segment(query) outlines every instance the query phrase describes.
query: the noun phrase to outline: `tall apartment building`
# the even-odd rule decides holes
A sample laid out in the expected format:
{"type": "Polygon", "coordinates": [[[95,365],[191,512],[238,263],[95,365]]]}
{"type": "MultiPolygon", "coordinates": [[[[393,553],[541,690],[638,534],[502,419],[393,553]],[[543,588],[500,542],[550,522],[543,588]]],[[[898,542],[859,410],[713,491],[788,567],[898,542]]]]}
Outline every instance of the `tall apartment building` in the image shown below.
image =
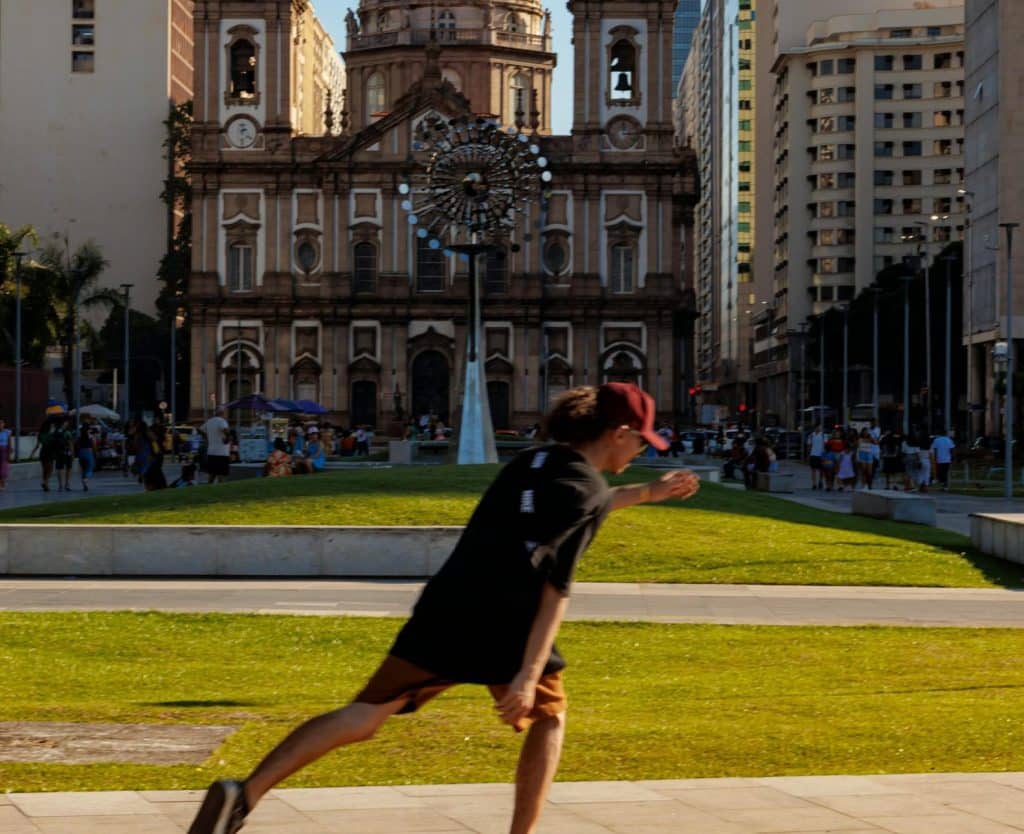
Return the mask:
{"type": "Polygon", "coordinates": [[[673,26],[672,57],[672,79],[673,89],[677,89],[680,82],[690,49],[694,33],[699,24],[701,15],[701,0],[678,0],[678,6],[675,14],[673,26]]]}
{"type": "Polygon", "coordinates": [[[769,171],[771,155],[764,124],[758,123],[759,105],[769,98],[771,89],[757,82],[765,77],[764,59],[757,59],[773,0],[711,0],[705,5],[680,87],[682,106],[677,116],[677,141],[685,145],[687,136],[697,153],[701,196],[696,218],[697,249],[694,253],[697,300],[696,352],[698,381],[702,388],[701,404],[717,403],[738,411],[739,405],[753,406],[750,341],[753,317],[759,307],[755,280],[759,266],[770,273],[770,260],[756,255],[759,220],[756,206],[758,173],[769,171]]]}
{"type": "Polygon", "coordinates": [[[809,21],[801,44],[794,34],[813,12],[781,3],[774,17],[776,50],[774,103],[774,276],[772,297],[754,344],[764,397],[788,423],[796,401],[787,385],[790,366],[789,335],[812,316],[865,291],[881,270],[914,253],[920,235],[929,258],[961,232],[966,204],[958,192],[964,181],[964,29],[962,0],[931,0],[926,8],[910,0],[873,0],[867,3],[824,4],[858,11],[809,21]]]}
{"type": "Polygon", "coordinates": [[[309,10],[299,20],[296,33],[297,45],[294,55],[297,65],[296,72],[297,90],[295,119],[301,134],[314,135],[326,132],[325,114],[329,107],[334,118],[331,128],[336,133],[339,127],[340,114],[344,106],[345,69],[343,60],[332,39],[318,18],[309,10]]]}
{"type": "Polygon", "coordinates": [[[89,238],[98,242],[111,265],[101,278],[104,286],[132,283],[139,307],[152,313],[159,288],[155,273],[167,246],[168,210],[159,198],[168,169],[162,146],[170,103],[184,102],[193,96],[193,0],[3,0],[0,11],[0,221],[13,226],[33,224],[44,242],[67,242],[72,250],[89,238]]]}
{"type": "MultiPolygon", "coordinates": [[[[997,224],[1005,222],[1024,223],[1024,182],[1019,169],[1024,156],[1024,127],[1020,115],[1024,110],[1024,93],[1019,82],[1024,75],[1024,4],[1011,0],[966,0],[966,179],[971,222],[968,251],[964,331],[969,350],[971,400],[985,409],[975,417],[972,433],[1002,433],[999,398],[993,395],[995,372],[992,356],[993,343],[1005,337],[1008,314],[1006,305],[1007,265],[1005,233],[997,224]]],[[[1014,264],[1014,335],[1024,338],[1024,298],[1024,236],[1019,228],[1015,233],[1014,264]]]]}

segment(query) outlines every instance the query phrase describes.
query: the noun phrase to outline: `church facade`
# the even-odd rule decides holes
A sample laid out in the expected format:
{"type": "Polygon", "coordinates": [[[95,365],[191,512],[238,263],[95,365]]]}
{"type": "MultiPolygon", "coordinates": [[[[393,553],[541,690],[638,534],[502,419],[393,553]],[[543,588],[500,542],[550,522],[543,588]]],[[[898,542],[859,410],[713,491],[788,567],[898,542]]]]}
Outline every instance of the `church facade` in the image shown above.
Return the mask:
{"type": "Polygon", "coordinates": [[[386,434],[411,414],[433,411],[450,424],[458,420],[469,294],[466,264],[424,244],[410,224],[398,186],[422,183],[427,159],[414,145],[414,128],[425,119],[487,116],[527,133],[548,159],[553,178],[545,208],[528,206],[513,245],[480,259],[488,395],[495,428],[522,428],[535,422],[558,393],[574,385],[633,380],[653,394],[665,419],[686,418],[692,374],[693,291],[684,251],[691,242],[696,169],[690,155],[673,147],[671,69],[674,0],[572,0],[576,90],[553,95],[550,19],[538,0],[442,0],[427,3],[363,0],[347,21],[346,95],[325,108],[322,131],[302,132],[303,114],[294,94],[296,29],[308,11],[306,0],[196,0],[196,93],[193,144],[193,268],[187,300],[192,326],[191,417],[246,393],[321,402],[340,425],[370,424],[386,434]],[[572,135],[552,135],[552,110],[573,101],[572,135]]]}

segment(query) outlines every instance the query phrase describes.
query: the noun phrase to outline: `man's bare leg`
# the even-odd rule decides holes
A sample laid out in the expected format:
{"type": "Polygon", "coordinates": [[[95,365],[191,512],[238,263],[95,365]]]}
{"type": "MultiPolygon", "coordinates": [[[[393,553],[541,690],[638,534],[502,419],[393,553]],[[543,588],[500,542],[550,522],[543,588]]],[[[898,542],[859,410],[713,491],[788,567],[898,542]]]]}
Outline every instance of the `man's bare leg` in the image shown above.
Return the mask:
{"type": "Polygon", "coordinates": [[[264,758],[245,782],[245,792],[248,808],[252,809],[262,796],[277,784],[305,766],[338,747],[366,740],[372,737],[381,724],[403,706],[404,700],[381,705],[355,703],[311,719],[294,730],[264,758]]]}
{"type": "Polygon", "coordinates": [[[556,716],[542,719],[534,723],[529,729],[521,751],[516,776],[515,807],[510,834],[534,834],[559,762],[565,730],[565,712],[556,716]]]}

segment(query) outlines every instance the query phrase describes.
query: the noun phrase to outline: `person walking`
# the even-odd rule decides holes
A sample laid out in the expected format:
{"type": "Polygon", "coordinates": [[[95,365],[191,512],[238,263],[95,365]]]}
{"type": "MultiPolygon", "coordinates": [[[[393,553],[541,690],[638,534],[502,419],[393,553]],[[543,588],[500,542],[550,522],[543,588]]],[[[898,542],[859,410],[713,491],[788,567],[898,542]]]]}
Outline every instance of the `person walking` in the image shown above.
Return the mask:
{"type": "Polygon", "coordinates": [[[149,456],[148,464],[143,476],[144,487],[147,492],[167,488],[166,478],[162,468],[165,457],[166,443],[166,428],[161,424],[155,424],[148,429],[143,421],[141,425],[140,444],[148,446],[149,456]]]}
{"type": "Polygon", "coordinates": [[[693,496],[700,485],[695,474],[680,469],[647,483],[609,488],[602,472],[621,473],[648,444],[660,450],[665,442],[654,430],[655,403],[649,395],[629,383],[611,383],[572,389],[557,399],[545,422],[549,443],[523,451],[502,470],[482,498],[448,560],[426,586],[384,661],[349,705],[305,722],[273,749],[244,781],[221,780],[211,784],[188,834],[235,834],[259,799],[282,780],[336,748],[370,739],[381,724],[395,714],[413,712],[456,683],[487,685],[495,701],[499,719],[525,735],[518,766],[511,834],[534,834],[559,761],[565,727],[566,699],[562,671],[566,665],[554,642],[568,603],[575,564],[611,511],[638,504],[693,496]]]}
{"type": "Polygon", "coordinates": [[[871,490],[875,471],[875,464],[878,454],[878,446],[869,429],[864,428],[861,432],[856,448],[856,455],[857,467],[862,487],[867,490],[871,490]]]}
{"type": "Polygon", "coordinates": [[[10,468],[11,452],[13,447],[12,432],[6,428],[6,424],[4,418],[0,417],[0,491],[6,490],[7,482],[10,476],[10,468]]]}
{"type": "Polygon", "coordinates": [[[856,484],[856,472],[854,462],[854,456],[855,450],[846,440],[840,439],[842,447],[838,453],[836,476],[839,481],[839,486],[838,491],[842,492],[844,488],[848,488],[852,491],[856,484]]]}
{"type": "Polygon", "coordinates": [[[58,490],[71,491],[70,485],[74,456],[74,439],[67,419],[62,419],[57,424],[51,436],[51,443],[54,467],[57,475],[58,490]]]}
{"type": "Polygon", "coordinates": [[[206,460],[207,484],[226,481],[230,472],[230,456],[231,452],[230,437],[230,428],[225,416],[227,412],[224,406],[219,406],[215,411],[214,416],[208,419],[200,428],[200,432],[205,436],[207,447],[206,460]]]}
{"type": "Polygon", "coordinates": [[[833,429],[831,436],[825,443],[825,449],[822,460],[822,469],[826,485],[826,491],[832,491],[834,487],[841,454],[846,447],[841,430],[838,426],[833,429]]]}
{"type": "Polygon", "coordinates": [[[75,446],[81,474],[83,491],[89,491],[88,484],[94,473],[96,461],[97,445],[96,440],[92,433],[90,424],[84,421],[80,426],[75,446]]]}
{"type": "Polygon", "coordinates": [[[808,436],[806,441],[811,475],[812,489],[819,490],[824,488],[824,482],[822,462],[825,451],[826,438],[820,423],[814,426],[814,430],[808,436]]]}
{"type": "Polygon", "coordinates": [[[937,479],[940,483],[943,491],[948,491],[949,485],[949,473],[952,463],[955,444],[946,431],[942,431],[935,437],[930,446],[930,451],[935,464],[937,479]]]}
{"type": "Polygon", "coordinates": [[[888,431],[881,437],[880,450],[882,471],[885,479],[885,489],[893,489],[893,481],[898,482],[903,471],[902,437],[894,432],[888,431]]]}

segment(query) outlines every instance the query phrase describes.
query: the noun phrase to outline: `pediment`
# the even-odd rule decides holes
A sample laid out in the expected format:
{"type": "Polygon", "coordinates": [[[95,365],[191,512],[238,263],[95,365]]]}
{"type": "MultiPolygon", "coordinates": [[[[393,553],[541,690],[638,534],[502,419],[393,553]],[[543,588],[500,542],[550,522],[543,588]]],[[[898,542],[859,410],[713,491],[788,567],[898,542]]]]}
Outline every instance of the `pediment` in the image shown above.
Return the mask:
{"type": "Polygon", "coordinates": [[[514,372],[514,367],[510,361],[505,357],[501,355],[493,355],[485,362],[485,368],[487,373],[493,375],[512,375],[514,372]]]}
{"type": "Polygon", "coordinates": [[[364,354],[353,362],[349,364],[349,372],[356,374],[376,374],[380,372],[381,368],[380,364],[369,356],[364,354]]]}
{"type": "Polygon", "coordinates": [[[425,332],[421,333],[416,336],[409,339],[407,349],[410,356],[425,350],[434,349],[442,351],[450,351],[454,349],[455,343],[453,339],[439,332],[431,325],[425,332]]]}
{"type": "Polygon", "coordinates": [[[339,138],[337,145],[316,161],[321,162],[336,162],[350,159],[361,151],[375,146],[388,147],[392,132],[399,131],[407,144],[415,125],[425,118],[436,116],[446,120],[462,116],[476,116],[470,111],[470,101],[448,81],[441,80],[420,81],[398,100],[390,113],[378,121],[351,135],[339,138]]]}

